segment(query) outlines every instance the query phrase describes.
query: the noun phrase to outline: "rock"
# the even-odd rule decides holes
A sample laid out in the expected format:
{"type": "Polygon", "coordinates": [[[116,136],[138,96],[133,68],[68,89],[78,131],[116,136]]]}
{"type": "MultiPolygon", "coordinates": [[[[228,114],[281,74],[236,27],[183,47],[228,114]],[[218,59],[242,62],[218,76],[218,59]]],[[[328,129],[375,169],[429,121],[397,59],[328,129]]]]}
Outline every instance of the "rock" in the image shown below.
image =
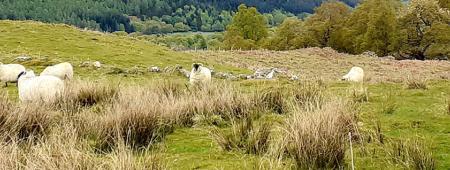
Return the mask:
{"type": "Polygon", "coordinates": [[[243,74],[239,74],[237,77],[240,79],[248,79],[248,75],[243,74]]]}
{"type": "Polygon", "coordinates": [[[214,74],[214,76],[222,79],[235,80],[236,80],[239,78],[230,73],[229,73],[218,72],[214,74]]]}
{"type": "Polygon", "coordinates": [[[380,57],[381,60],[396,60],[396,58],[392,56],[387,56],[383,57],[380,57]]]}
{"type": "Polygon", "coordinates": [[[87,67],[91,66],[91,63],[87,61],[82,62],[79,66],[82,67],[87,67]]]}
{"type": "Polygon", "coordinates": [[[148,69],[150,73],[151,72],[160,72],[161,71],[159,67],[155,66],[153,66],[148,69]]]}
{"type": "Polygon", "coordinates": [[[364,52],[360,55],[366,56],[372,58],[378,58],[377,54],[375,52],[369,51],[365,51],[367,52],[364,52]]]}
{"type": "Polygon", "coordinates": [[[434,59],[438,60],[447,61],[449,60],[449,57],[445,55],[441,55],[439,56],[438,56],[434,59]]]}
{"type": "Polygon", "coordinates": [[[94,67],[97,68],[101,68],[102,66],[102,65],[99,61],[95,61],[93,64],[94,67]]]}
{"type": "Polygon", "coordinates": [[[184,76],[188,78],[190,77],[190,72],[185,69],[181,69],[183,68],[179,69],[178,68],[179,73],[180,73],[184,76]]]}
{"type": "Polygon", "coordinates": [[[273,79],[275,75],[277,69],[275,68],[271,68],[273,69],[257,69],[253,75],[254,78],[257,79],[273,79]]]}
{"type": "Polygon", "coordinates": [[[22,55],[17,57],[13,60],[16,61],[21,62],[28,61],[32,59],[31,57],[24,55],[22,55]]]}
{"type": "Polygon", "coordinates": [[[292,75],[290,79],[291,81],[295,81],[299,80],[299,77],[295,75],[292,75]]]}
{"type": "Polygon", "coordinates": [[[144,74],[144,70],[143,72],[138,66],[135,66],[131,68],[126,71],[127,74],[142,75],[144,74]]]}

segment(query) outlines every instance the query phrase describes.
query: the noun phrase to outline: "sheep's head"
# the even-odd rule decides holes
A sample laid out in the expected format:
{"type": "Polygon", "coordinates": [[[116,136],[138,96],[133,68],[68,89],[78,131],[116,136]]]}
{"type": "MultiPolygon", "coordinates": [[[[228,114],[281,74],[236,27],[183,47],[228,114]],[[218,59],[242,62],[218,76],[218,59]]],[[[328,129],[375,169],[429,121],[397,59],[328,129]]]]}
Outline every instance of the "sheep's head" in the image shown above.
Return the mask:
{"type": "Polygon", "coordinates": [[[202,65],[203,67],[203,65],[199,63],[195,63],[191,66],[193,66],[194,71],[198,71],[198,70],[202,65]]]}
{"type": "Polygon", "coordinates": [[[22,78],[20,77],[25,78],[30,78],[35,77],[34,71],[30,70],[28,71],[23,71],[18,75],[17,79],[22,78]]]}

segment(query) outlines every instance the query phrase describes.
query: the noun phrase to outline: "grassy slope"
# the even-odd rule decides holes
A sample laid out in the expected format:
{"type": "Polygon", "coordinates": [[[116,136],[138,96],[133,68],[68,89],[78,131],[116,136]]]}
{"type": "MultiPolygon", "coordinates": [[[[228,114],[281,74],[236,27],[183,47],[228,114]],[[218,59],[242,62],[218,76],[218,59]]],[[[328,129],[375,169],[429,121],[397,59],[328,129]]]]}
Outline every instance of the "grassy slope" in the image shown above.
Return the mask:
{"type": "MultiPolygon", "coordinates": [[[[107,65],[123,68],[129,68],[135,66],[140,66],[144,67],[153,66],[159,66],[163,68],[166,66],[173,66],[177,64],[188,67],[194,62],[200,61],[192,55],[172,51],[166,48],[143,41],[125,37],[121,37],[111,34],[105,34],[97,32],[85,31],[70,26],[58,24],[44,24],[39,22],[27,21],[0,21],[0,61],[4,63],[10,62],[16,57],[23,54],[31,56],[35,58],[48,58],[50,63],[69,62],[76,66],[85,61],[99,61],[107,65]]],[[[204,61],[207,64],[214,65],[217,70],[228,70],[243,71],[235,67],[228,67],[224,65],[216,65],[212,62],[204,61]]],[[[91,70],[75,69],[76,73],[87,74],[91,70]]],[[[38,70],[43,69],[39,66],[38,70]]]]}
{"type": "MultiPolygon", "coordinates": [[[[10,61],[19,54],[27,54],[37,58],[48,57],[51,62],[69,61],[76,65],[82,61],[91,60],[98,60],[113,66],[127,68],[137,65],[147,66],[152,65],[164,66],[178,64],[188,66],[191,62],[199,60],[204,61],[209,65],[214,65],[216,69],[226,71],[241,72],[246,70],[219,65],[222,64],[230,64],[247,69],[252,67],[252,61],[262,66],[291,64],[284,67],[294,68],[294,72],[308,74],[318,72],[324,73],[325,77],[331,71],[333,76],[340,74],[349,66],[355,63],[364,63],[371,76],[378,78],[375,74],[386,66],[391,70],[398,70],[388,66],[402,64],[386,61],[378,62],[370,59],[340,58],[336,61],[330,62],[322,57],[319,61],[307,53],[297,52],[285,52],[275,53],[275,60],[265,57],[265,52],[256,52],[256,58],[247,52],[239,53],[177,53],[142,41],[105,34],[83,31],[65,25],[51,25],[33,22],[22,22],[0,21],[0,61],[5,63],[10,61]],[[318,65],[328,68],[329,65],[344,67],[340,69],[321,70],[318,65]],[[303,67],[296,68],[296,64],[303,67]]],[[[362,116],[362,122],[369,128],[373,127],[377,121],[381,122],[383,133],[389,138],[410,138],[418,136],[429,141],[433,144],[433,148],[439,169],[447,169],[450,165],[450,135],[450,116],[444,112],[445,100],[450,94],[450,83],[447,79],[432,83],[429,90],[407,90],[400,84],[373,84],[369,85],[370,101],[363,105],[362,116]],[[380,109],[385,101],[383,97],[392,91],[398,107],[394,113],[389,115],[380,113],[380,109]]],[[[235,152],[222,152],[209,136],[205,127],[177,129],[173,134],[169,135],[165,142],[168,162],[171,169],[254,169],[259,157],[235,152]]],[[[384,146],[380,144],[373,144],[370,148],[376,149],[374,154],[360,154],[359,147],[356,151],[355,158],[358,169],[365,167],[369,169],[387,169],[400,168],[389,163],[384,156],[383,150],[384,146]]],[[[448,63],[426,64],[416,64],[406,71],[414,70],[417,65],[423,70],[432,69],[425,74],[431,75],[435,73],[437,77],[450,71],[448,63]]],[[[153,75],[149,74],[130,77],[126,80],[145,82],[156,77],[184,79],[177,76],[153,75]]],[[[76,67],[76,72],[82,78],[94,76],[106,72],[101,70],[92,70],[76,67]]],[[[343,93],[349,85],[345,83],[334,83],[331,88],[338,93],[343,93]]],[[[262,85],[251,81],[244,81],[242,85],[250,88],[256,84],[262,85]]],[[[122,79],[122,77],[110,74],[107,79],[122,79]]],[[[39,70],[46,67],[38,64],[30,67],[39,70]]],[[[9,91],[15,94],[16,87],[8,87],[9,91]]]]}

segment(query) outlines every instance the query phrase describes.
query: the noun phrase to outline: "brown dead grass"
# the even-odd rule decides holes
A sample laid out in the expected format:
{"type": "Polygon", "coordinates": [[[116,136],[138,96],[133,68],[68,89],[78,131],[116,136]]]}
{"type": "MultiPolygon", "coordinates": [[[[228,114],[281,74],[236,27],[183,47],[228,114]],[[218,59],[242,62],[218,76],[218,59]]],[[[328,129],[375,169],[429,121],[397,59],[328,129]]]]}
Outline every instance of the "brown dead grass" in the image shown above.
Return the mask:
{"type": "Polygon", "coordinates": [[[417,74],[425,76],[429,79],[450,79],[450,62],[446,61],[418,61],[408,60],[400,61],[384,60],[375,58],[371,58],[362,56],[339,53],[329,48],[319,49],[321,48],[307,48],[290,51],[269,51],[265,50],[251,51],[206,51],[188,52],[203,60],[213,61],[222,65],[230,65],[242,68],[253,70],[260,68],[269,68],[274,67],[287,72],[287,74],[294,74],[303,77],[314,77],[318,76],[326,80],[338,80],[349,71],[351,67],[356,66],[362,67],[365,72],[366,82],[402,82],[406,75],[417,74]]]}

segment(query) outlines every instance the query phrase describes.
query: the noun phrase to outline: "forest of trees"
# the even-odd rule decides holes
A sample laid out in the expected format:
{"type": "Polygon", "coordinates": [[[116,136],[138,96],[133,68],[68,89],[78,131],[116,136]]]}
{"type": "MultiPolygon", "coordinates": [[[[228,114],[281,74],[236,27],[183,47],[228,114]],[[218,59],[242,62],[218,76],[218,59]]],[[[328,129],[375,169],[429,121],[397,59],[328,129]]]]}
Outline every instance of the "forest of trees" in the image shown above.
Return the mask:
{"type": "MultiPolygon", "coordinates": [[[[326,0],[272,0],[268,1],[264,0],[228,0],[224,1],[220,0],[0,0],[0,19],[21,20],[34,20],[53,23],[64,23],[74,25],[83,28],[110,32],[119,31],[133,32],[138,31],[148,34],[193,31],[223,31],[230,22],[235,10],[242,3],[257,7],[261,11],[263,11],[270,24],[275,25],[280,24],[284,18],[295,15],[304,16],[305,12],[312,13],[314,8],[326,0]]],[[[343,0],[353,7],[359,0],[343,0]]]]}
{"type": "Polygon", "coordinates": [[[286,19],[281,25],[277,27],[273,35],[269,36],[266,23],[263,16],[253,7],[240,6],[238,11],[225,33],[223,47],[230,49],[255,49],[264,48],[274,50],[286,50],[309,47],[331,47],[339,51],[348,53],[359,54],[365,51],[373,51],[380,56],[393,55],[399,58],[407,58],[423,60],[443,56],[448,57],[450,53],[450,13],[447,1],[429,0],[412,0],[406,4],[399,0],[365,0],[354,9],[339,1],[329,1],[316,8],[314,14],[303,20],[293,17],[286,19]]]}
{"type": "Polygon", "coordinates": [[[289,50],[308,47],[331,47],[341,52],[357,54],[367,51],[373,51],[380,56],[393,55],[398,58],[430,59],[442,56],[448,57],[450,52],[450,1],[446,0],[297,0],[229,0],[225,1],[213,0],[0,0],[0,19],[23,20],[35,20],[52,23],[64,23],[95,30],[113,32],[118,35],[133,36],[178,49],[254,49],[289,50]],[[164,35],[165,33],[190,32],[224,32],[215,34],[188,34],[164,35]]]}

